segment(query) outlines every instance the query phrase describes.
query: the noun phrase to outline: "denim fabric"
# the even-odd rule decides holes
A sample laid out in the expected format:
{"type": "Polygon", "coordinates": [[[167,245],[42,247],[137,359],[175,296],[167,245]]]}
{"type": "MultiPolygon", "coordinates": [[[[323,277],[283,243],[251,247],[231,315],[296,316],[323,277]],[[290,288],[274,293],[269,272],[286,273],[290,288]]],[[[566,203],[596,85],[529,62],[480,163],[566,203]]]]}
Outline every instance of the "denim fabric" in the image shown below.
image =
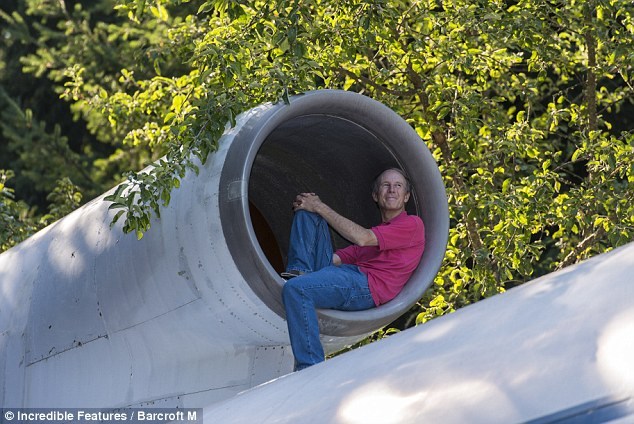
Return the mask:
{"type": "Polygon", "coordinates": [[[291,229],[288,255],[287,256],[287,271],[292,270],[297,270],[305,273],[318,270],[332,264],[333,249],[328,224],[322,217],[314,213],[301,210],[295,213],[291,229]]]}
{"type": "Polygon", "coordinates": [[[352,311],[369,309],[375,306],[368,284],[367,276],[355,265],[345,264],[338,266],[332,265],[332,246],[327,223],[318,215],[304,211],[298,211],[295,216],[291,232],[291,240],[289,249],[287,270],[294,269],[308,273],[291,279],[285,283],[282,293],[290,339],[295,360],[295,370],[300,370],[324,360],[324,352],[319,337],[319,329],[316,308],[334,309],[352,311]]]}

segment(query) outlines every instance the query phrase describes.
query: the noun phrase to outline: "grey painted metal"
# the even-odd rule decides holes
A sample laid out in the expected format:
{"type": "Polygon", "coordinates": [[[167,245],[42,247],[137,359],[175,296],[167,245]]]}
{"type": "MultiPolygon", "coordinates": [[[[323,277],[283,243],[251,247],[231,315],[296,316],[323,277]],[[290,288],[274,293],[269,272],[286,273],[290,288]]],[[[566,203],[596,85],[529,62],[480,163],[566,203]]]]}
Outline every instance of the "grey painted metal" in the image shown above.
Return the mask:
{"type": "Polygon", "coordinates": [[[278,294],[283,281],[276,275],[283,263],[291,216],[290,203],[297,190],[317,191],[334,208],[367,226],[378,221],[378,214],[370,200],[369,183],[384,166],[400,165],[410,174],[416,186],[410,211],[421,214],[427,226],[427,249],[420,267],[401,295],[392,302],[367,313],[320,312],[325,348],[331,352],[363,337],[408,309],[430,284],[441,263],[447,241],[448,215],[444,188],[436,165],[424,144],[407,123],[383,105],[358,94],[335,91],[319,91],[293,97],[290,104],[262,105],[239,116],[236,127],[226,130],[217,150],[200,169],[199,176],[187,175],[172,195],[172,201],[142,240],[122,233],[119,224],[109,229],[113,213],[101,196],[0,256],[0,403],[6,407],[118,407],[151,404],[157,406],[202,406],[234,395],[238,392],[289,372],[293,362],[278,294]]]}
{"type": "Polygon", "coordinates": [[[633,243],[474,304],[449,315],[352,351],[310,368],[284,377],[205,408],[204,422],[242,423],[376,423],[484,423],[586,423],[609,422],[630,423],[634,421],[634,286],[634,247],[633,243]]]}

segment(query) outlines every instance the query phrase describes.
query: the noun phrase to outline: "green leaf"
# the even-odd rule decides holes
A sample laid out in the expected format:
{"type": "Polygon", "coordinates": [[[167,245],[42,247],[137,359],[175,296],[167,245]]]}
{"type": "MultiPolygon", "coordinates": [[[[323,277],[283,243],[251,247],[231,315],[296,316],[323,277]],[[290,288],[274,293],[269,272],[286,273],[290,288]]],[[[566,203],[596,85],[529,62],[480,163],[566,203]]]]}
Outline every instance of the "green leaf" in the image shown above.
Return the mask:
{"type": "Polygon", "coordinates": [[[506,179],[505,179],[502,185],[502,193],[505,194],[508,192],[508,189],[512,180],[509,178],[506,179]]]}

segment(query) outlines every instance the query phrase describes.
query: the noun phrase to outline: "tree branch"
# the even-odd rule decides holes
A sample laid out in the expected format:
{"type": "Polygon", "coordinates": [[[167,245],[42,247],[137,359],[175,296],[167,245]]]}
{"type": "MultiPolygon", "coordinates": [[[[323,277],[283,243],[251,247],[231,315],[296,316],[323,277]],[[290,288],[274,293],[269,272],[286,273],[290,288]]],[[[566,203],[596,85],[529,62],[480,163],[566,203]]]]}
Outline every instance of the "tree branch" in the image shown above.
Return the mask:
{"type": "Polygon", "coordinates": [[[570,252],[566,256],[557,266],[557,270],[564,268],[576,262],[579,255],[598,239],[604,235],[605,231],[603,227],[599,227],[596,231],[584,239],[570,252]]]}

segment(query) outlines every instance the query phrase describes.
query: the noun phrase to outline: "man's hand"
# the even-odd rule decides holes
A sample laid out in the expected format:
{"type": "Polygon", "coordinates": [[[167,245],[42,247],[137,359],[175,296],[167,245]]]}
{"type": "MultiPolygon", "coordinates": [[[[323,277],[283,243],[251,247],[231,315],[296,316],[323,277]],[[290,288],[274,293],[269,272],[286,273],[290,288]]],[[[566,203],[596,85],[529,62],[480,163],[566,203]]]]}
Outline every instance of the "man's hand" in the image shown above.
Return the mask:
{"type": "Polygon", "coordinates": [[[318,196],[314,193],[299,193],[296,197],[293,203],[293,211],[301,210],[305,210],[311,212],[317,212],[319,205],[323,203],[318,196]]]}

